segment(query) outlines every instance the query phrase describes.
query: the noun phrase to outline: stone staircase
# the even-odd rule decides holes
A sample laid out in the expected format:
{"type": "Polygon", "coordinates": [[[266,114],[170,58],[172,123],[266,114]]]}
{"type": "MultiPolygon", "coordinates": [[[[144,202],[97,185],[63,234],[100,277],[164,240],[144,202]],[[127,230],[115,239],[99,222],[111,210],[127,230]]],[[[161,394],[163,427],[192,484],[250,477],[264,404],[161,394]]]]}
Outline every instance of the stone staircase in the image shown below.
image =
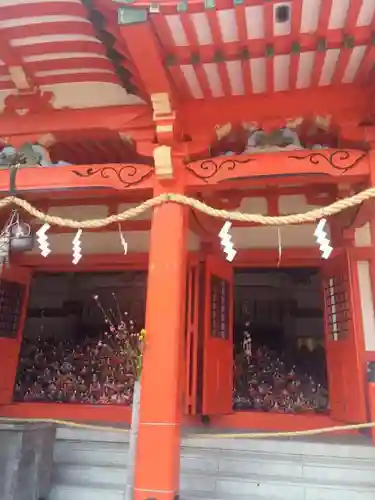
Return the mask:
{"type": "Polygon", "coordinates": [[[124,495],[127,475],[128,449],[128,433],[64,428],[57,429],[54,453],[54,466],[52,480],[52,490],[48,500],[124,500],[124,495]]]}
{"type": "MultiPolygon", "coordinates": [[[[375,449],[368,441],[357,438],[332,438],[308,440],[244,439],[217,439],[213,437],[183,438],[181,453],[181,500],[371,500],[375,500],[375,449]]],[[[124,500],[128,445],[128,436],[124,433],[69,429],[58,429],[54,453],[53,487],[49,500],[124,500]]]]}

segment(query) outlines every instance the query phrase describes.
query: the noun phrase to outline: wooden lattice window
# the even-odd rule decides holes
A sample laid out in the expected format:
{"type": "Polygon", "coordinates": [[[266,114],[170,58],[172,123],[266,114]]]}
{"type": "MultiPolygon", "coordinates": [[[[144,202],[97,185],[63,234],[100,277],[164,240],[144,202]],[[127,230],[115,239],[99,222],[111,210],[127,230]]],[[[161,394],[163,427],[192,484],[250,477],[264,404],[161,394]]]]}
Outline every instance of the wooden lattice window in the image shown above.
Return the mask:
{"type": "Polygon", "coordinates": [[[348,293],[349,286],[348,279],[343,276],[339,276],[335,277],[329,277],[326,282],[325,287],[326,310],[329,333],[332,339],[336,341],[340,340],[346,337],[349,330],[351,320],[350,303],[350,299],[348,293]]]}
{"type": "Polygon", "coordinates": [[[0,338],[16,338],[17,336],[24,297],[25,297],[26,289],[25,285],[18,283],[1,280],[0,283],[0,338]]]}
{"type": "Polygon", "coordinates": [[[229,283],[225,280],[213,275],[211,278],[211,336],[216,338],[225,339],[225,340],[229,338],[229,317],[228,319],[229,311],[229,283]]]}

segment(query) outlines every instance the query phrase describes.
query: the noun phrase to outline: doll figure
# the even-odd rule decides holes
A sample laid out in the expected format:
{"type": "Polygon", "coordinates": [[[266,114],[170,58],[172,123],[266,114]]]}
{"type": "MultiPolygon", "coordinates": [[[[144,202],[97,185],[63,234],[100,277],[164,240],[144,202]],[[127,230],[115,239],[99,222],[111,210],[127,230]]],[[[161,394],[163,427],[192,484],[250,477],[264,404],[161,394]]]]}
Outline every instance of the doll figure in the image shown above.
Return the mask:
{"type": "Polygon", "coordinates": [[[250,322],[246,322],[245,325],[244,337],[243,344],[243,351],[248,364],[249,365],[251,361],[252,353],[252,342],[250,330],[250,322]]]}

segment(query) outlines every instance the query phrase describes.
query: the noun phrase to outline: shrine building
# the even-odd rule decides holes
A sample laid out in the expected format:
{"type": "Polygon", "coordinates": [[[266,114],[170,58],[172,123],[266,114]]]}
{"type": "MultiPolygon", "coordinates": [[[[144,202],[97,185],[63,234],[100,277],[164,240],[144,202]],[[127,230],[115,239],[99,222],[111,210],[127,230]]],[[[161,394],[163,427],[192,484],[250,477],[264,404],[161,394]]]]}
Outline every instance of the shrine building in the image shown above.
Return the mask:
{"type": "Polygon", "coordinates": [[[295,431],[375,421],[375,394],[368,379],[375,364],[375,218],[372,198],[330,215],[322,209],[375,186],[375,0],[194,0],[190,1],[96,0],[1,0],[0,7],[0,201],[12,196],[22,201],[1,207],[0,346],[0,417],[102,422],[108,425],[130,424],[133,385],[128,360],[108,340],[108,318],[121,312],[134,330],[146,329],[141,382],[140,420],[135,477],[135,500],[173,500],[179,491],[180,431],[186,428],[203,428],[210,431],[295,431]],[[163,194],[170,198],[125,220],[106,220],[163,194]],[[274,217],[297,215],[292,224],[275,223],[274,217]],[[246,214],[268,216],[251,223],[246,214]],[[244,214],[230,219],[219,210],[244,214]],[[53,217],[46,226],[44,214],[53,217]],[[97,354],[104,344],[106,355],[97,354]]]}

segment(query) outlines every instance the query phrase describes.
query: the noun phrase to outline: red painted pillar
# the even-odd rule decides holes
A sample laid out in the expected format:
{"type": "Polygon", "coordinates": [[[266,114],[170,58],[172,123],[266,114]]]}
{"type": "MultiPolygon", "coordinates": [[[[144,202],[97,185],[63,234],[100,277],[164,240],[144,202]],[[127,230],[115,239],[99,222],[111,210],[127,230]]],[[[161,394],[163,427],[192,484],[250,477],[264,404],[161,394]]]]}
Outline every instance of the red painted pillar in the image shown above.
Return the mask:
{"type": "MultiPolygon", "coordinates": [[[[136,463],[135,490],[135,500],[173,500],[179,492],[180,432],[182,405],[180,376],[181,372],[183,332],[185,318],[183,312],[185,304],[187,241],[187,209],[179,204],[168,203],[154,209],[151,230],[146,315],[146,346],[143,365],[139,430],[136,463]]],[[[155,188],[155,196],[164,191],[183,192],[183,186],[169,186],[165,190],[159,183],[155,188]]]]}

